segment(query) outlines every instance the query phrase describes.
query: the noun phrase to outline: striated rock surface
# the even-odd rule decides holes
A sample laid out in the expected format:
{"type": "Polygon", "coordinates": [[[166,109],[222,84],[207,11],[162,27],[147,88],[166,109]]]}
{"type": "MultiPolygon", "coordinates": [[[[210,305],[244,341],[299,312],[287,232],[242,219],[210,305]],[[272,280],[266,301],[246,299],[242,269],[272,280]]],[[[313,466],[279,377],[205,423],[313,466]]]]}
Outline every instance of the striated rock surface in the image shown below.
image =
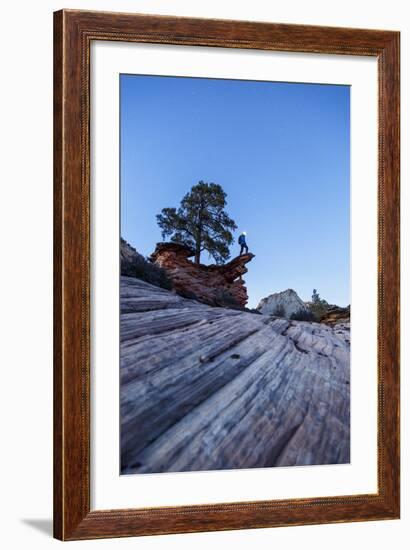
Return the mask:
{"type": "Polygon", "coordinates": [[[134,278],[121,277],[121,447],[122,473],[169,472],[302,465],[345,463],[350,461],[350,333],[348,324],[334,328],[321,324],[277,319],[236,310],[209,306],[182,297],[134,278]]]}
{"type": "Polygon", "coordinates": [[[196,264],[189,260],[195,253],[188,247],[174,243],[158,243],[155,251],[151,256],[152,262],[165,270],[172,281],[174,289],[180,294],[196,299],[204,303],[215,306],[244,307],[248,300],[247,290],[242,277],[248,270],[245,266],[255,256],[249,253],[237,257],[225,265],[210,265],[196,264]]]}
{"type": "Polygon", "coordinates": [[[295,313],[299,312],[300,310],[305,311],[309,311],[306,305],[292,288],[284,291],[272,294],[260,301],[256,309],[261,313],[267,315],[276,315],[280,317],[290,318],[295,313]]]}

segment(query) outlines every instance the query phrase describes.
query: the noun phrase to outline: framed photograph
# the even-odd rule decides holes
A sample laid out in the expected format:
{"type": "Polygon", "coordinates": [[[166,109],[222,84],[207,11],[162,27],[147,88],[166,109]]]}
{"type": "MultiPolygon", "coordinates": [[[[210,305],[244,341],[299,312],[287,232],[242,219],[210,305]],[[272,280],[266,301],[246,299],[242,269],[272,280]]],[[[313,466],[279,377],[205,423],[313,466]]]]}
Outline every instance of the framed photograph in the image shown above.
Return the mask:
{"type": "Polygon", "coordinates": [[[399,32],[67,10],[54,13],[54,537],[67,540],[389,519],[399,518],[399,32]]]}

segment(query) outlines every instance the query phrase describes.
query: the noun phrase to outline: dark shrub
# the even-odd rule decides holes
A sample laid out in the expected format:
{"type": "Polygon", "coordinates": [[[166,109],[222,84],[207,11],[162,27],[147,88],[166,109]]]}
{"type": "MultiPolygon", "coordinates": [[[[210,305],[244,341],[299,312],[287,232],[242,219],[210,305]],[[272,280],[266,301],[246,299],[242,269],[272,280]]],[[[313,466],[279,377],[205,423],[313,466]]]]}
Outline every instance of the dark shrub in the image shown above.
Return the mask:
{"type": "Polygon", "coordinates": [[[216,303],[221,306],[233,309],[238,309],[242,310],[244,309],[241,305],[230,292],[224,289],[222,289],[217,291],[215,298],[216,303]]]}
{"type": "Polygon", "coordinates": [[[199,301],[201,301],[195,293],[187,289],[181,289],[176,293],[181,296],[188,299],[199,301]]]}
{"type": "Polygon", "coordinates": [[[171,290],[173,285],[165,270],[147,261],[145,261],[139,265],[137,265],[135,271],[136,275],[135,276],[153,285],[169,290],[171,290]]]}
{"type": "Polygon", "coordinates": [[[272,317],[276,317],[285,318],[286,314],[285,309],[283,305],[278,305],[275,309],[271,314],[272,317]]]}
{"type": "Polygon", "coordinates": [[[290,318],[292,320],[302,321],[313,322],[317,322],[317,319],[313,312],[309,310],[301,309],[300,310],[292,314],[290,318]]]}
{"type": "Polygon", "coordinates": [[[158,266],[147,260],[144,256],[140,254],[121,237],[120,243],[121,275],[134,277],[156,286],[169,290],[171,290],[173,285],[171,280],[168,276],[166,270],[158,266]]]}

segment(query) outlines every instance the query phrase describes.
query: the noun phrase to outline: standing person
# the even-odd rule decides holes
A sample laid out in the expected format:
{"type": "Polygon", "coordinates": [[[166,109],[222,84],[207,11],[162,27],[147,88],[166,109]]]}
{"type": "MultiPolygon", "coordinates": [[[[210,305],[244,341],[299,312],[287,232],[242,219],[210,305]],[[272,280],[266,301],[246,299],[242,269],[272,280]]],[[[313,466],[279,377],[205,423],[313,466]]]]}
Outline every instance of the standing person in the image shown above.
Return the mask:
{"type": "Polygon", "coordinates": [[[241,247],[240,251],[240,255],[242,255],[244,250],[246,250],[246,253],[248,253],[248,247],[246,243],[246,231],[242,232],[240,236],[239,235],[238,243],[241,247]]]}

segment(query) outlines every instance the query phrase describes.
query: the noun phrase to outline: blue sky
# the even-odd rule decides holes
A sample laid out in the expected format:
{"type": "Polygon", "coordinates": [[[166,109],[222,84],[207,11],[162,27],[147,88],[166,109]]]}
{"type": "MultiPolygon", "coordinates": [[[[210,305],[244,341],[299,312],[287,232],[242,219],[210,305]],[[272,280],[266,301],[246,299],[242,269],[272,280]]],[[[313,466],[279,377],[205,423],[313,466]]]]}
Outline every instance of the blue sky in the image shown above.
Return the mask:
{"type": "MultiPolygon", "coordinates": [[[[120,75],[121,108],[120,119],[121,147],[121,235],[142,254],[149,255],[162,238],[155,217],[164,207],[177,207],[185,194],[199,181],[219,183],[227,194],[227,211],[239,227],[231,250],[231,258],[238,254],[237,238],[240,231],[245,230],[250,251],[256,254],[245,277],[249,298],[248,307],[255,307],[262,297],[291,287],[306,301],[315,287],[328,302],[344,306],[350,303],[350,88],[346,86],[132,75],[120,75]]],[[[212,263],[205,251],[200,259],[204,263],[212,263]]]]}

